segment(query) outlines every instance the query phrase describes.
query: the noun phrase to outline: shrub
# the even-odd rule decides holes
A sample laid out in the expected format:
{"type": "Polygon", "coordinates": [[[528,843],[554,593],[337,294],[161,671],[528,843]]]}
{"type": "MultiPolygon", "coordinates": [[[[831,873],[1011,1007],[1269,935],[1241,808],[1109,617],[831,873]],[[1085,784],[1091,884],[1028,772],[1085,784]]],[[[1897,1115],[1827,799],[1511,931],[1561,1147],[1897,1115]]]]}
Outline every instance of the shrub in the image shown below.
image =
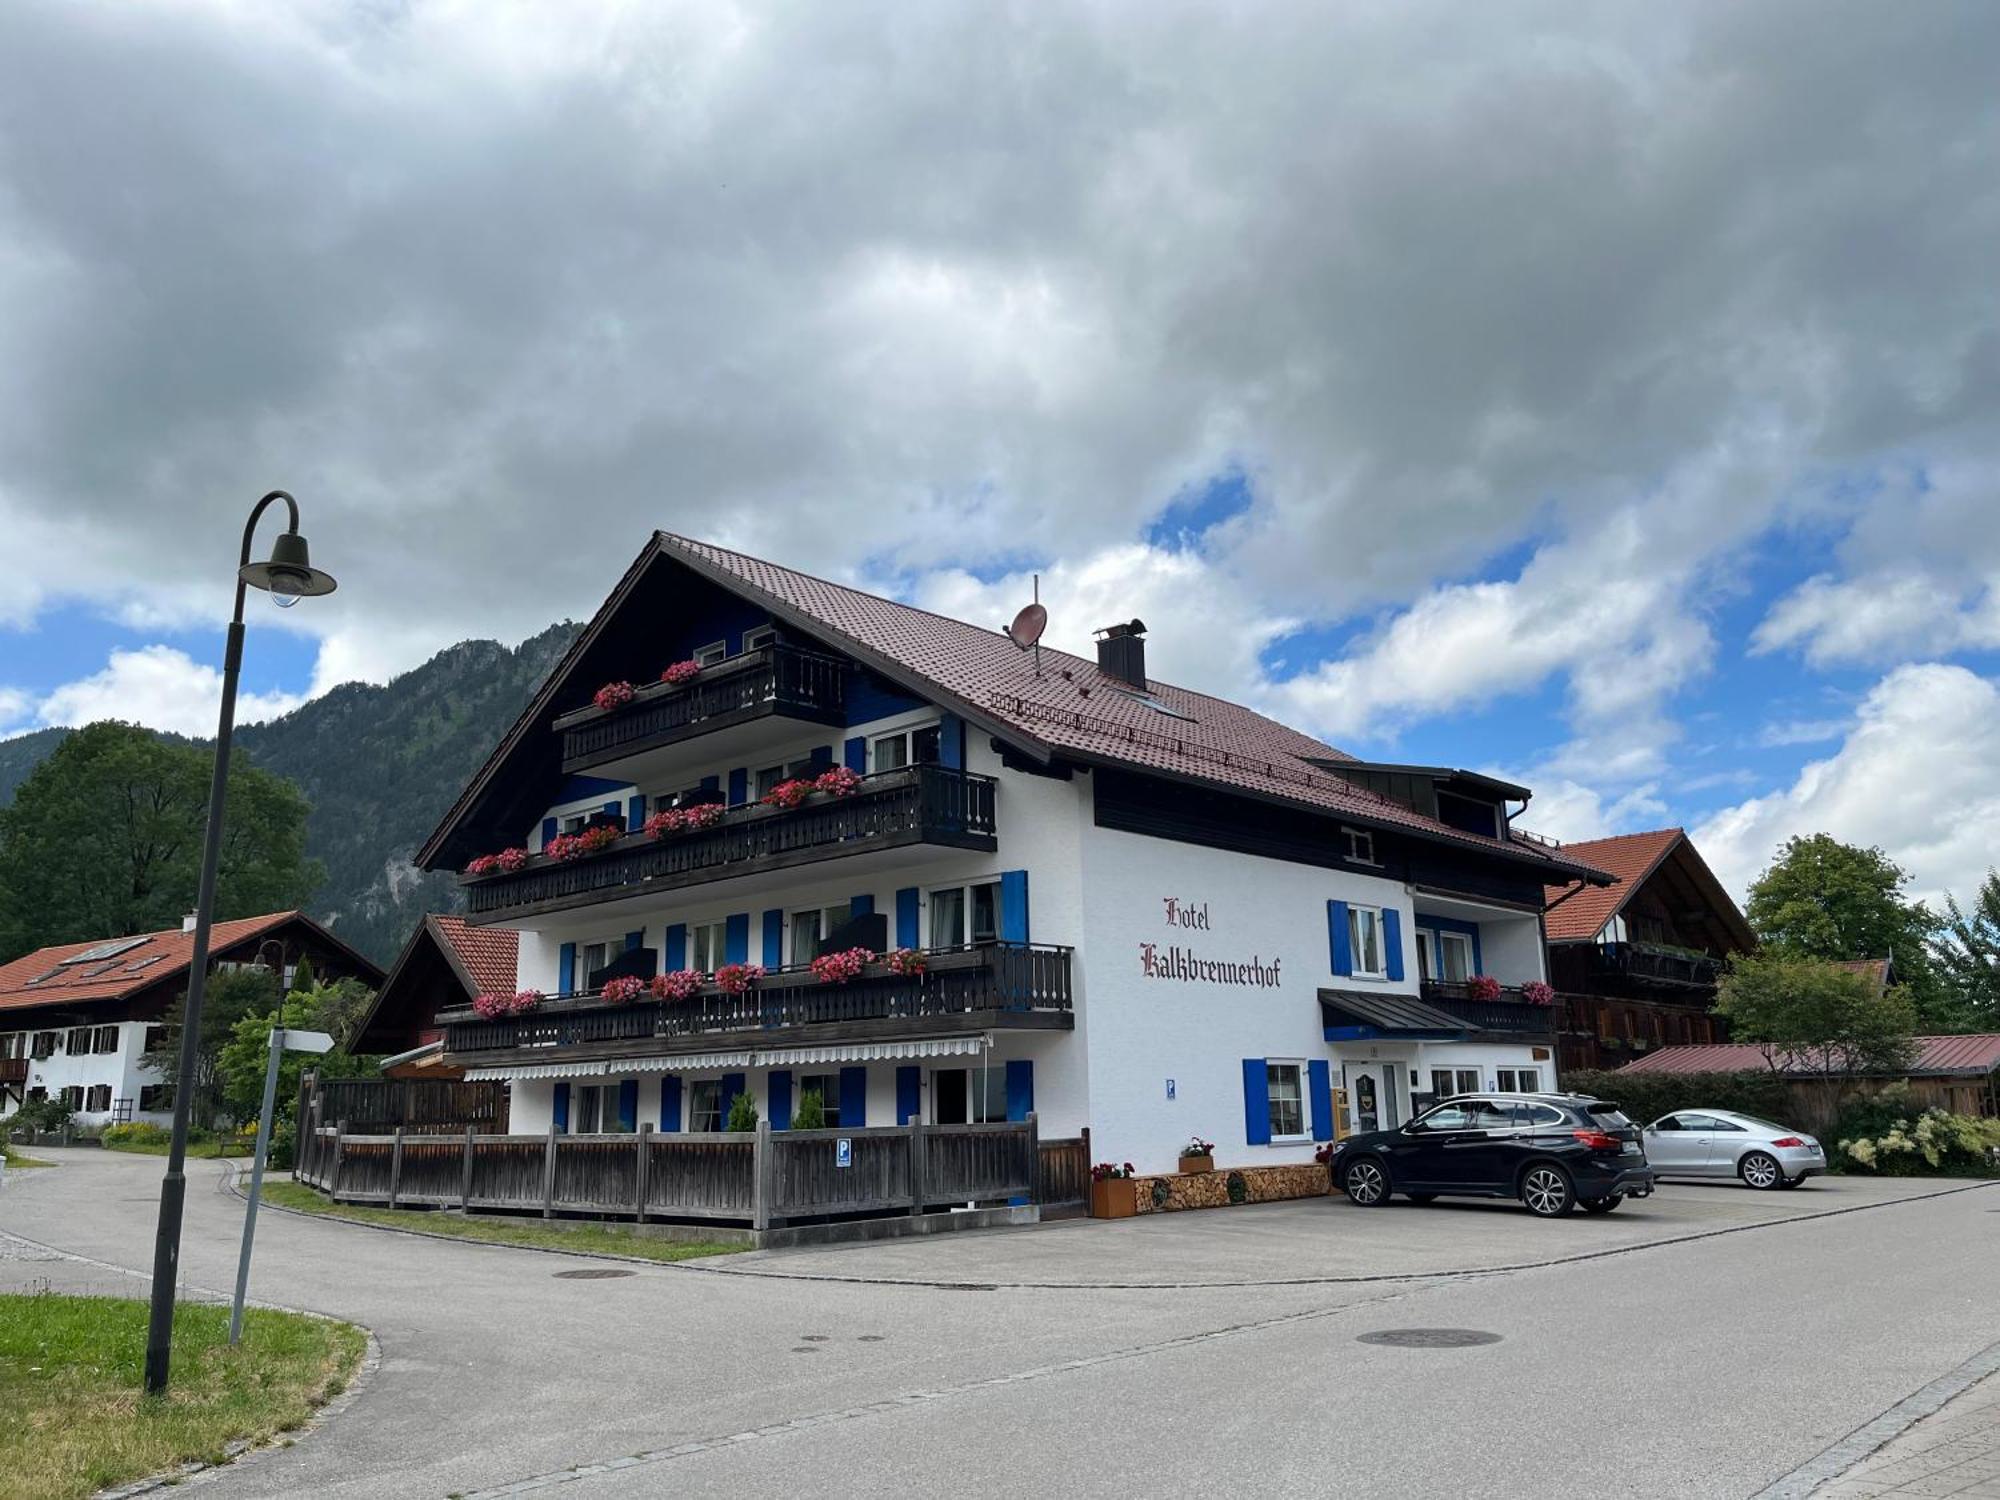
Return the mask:
{"type": "Polygon", "coordinates": [[[806,1089],[801,1094],[792,1118],[791,1128],[797,1130],[814,1130],[826,1128],[823,1102],[817,1089],[806,1089]]]}
{"type": "Polygon", "coordinates": [[[155,1146],[169,1144],[171,1137],[171,1131],[155,1122],[135,1122],[108,1126],[102,1131],[101,1140],[106,1147],[115,1147],[129,1145],[155,1146]]]}
{"type": "Polygon", "coordinates": [[[47,1132],[57,1132],[70,1123],[73,1112],[58,1096],[49,1096],[39,1099],[30,1099],[24,1102],[8,1120],[9,1128],[47,1132]]]}
{"type": "Polygon", "coordinates": [[[1930,1109],[1914,1117],[1895,1120],[1880,1136],[1843,1137],[1837,1145],[1842,1164],[1852,1170],[1919,1175],[1932,1173],[1986,1175],[1997,1171],[1993,1153],[2000,1148],[2000,1121],[1951,1114],[1941,1109],[1930,1109]]]}
{"type": "Polygon", "coordinates": [[[1797,1114],[1786,1079],[1768,1070],[1678,1074],[1631,1073],[1582,1070],[1564,1072],[1561,1087],[1617,1102],[1633,1122],[1644,1125],[1674,1110],[1703,1108],[1730,1110],[1789,1125],[1797,1114]]]}
{"type": "Polygon", "coordinates": [[[725,1128],[731,1132],[748,1132],[756,1130],[759,1120],[759,1114],[750,1094],[746,1090],[735,1095],[731,1103],[725,1128]]]}

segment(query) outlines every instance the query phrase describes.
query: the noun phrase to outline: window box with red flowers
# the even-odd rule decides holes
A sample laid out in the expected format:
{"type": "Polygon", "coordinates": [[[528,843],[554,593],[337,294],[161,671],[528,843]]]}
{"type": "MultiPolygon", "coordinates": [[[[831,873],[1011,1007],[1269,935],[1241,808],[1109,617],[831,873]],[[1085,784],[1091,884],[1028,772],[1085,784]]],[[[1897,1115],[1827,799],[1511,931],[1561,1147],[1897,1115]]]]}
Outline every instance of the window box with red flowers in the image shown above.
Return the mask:
{"type": "Polygon", "coordinates": [[[1214,1167],[1214,1144],[1195,1136],[1180,1150],[1177,1166],[1180,1173],[1188,1175],[1212,1172],[1214,1167]]]}
{"type": "Polygon", "coordinates": [[[1466,981],[1466,991],[1468,998],[1478,1001],[1494,1001],[1501,997],[1503,989],[1498,980],[1486,975],[1474,975],[1466,981]]]}
{"type": "Polygon", "coordinates": [[[692,682],[701,675],[703,668],[700,662],[691,659],[684,659],[670,664],[660,673],[660,681],[673,686],[682,686],[692,682]]]}
{"type": "Polygon", "coordinates": [[[855,771],[843,766],[828,769],[817,776],[812,783],[813,789],[824,795],[837,798],[851,795],[860,788],[862,779],[855,771]]]}
{"type": "Polygon", "coordinates": [[[926,955],[919,950],[908,947],[899,947],[886,955],[883,961],[889,973],[903,977],[917,977],[923,975],[928,967],[926,955]]]}
{"type": "Polygon", "coordinates": [[[646,981],[634,976],[619,976],[605,982],[600,991],[602,997],[606,1002],[614,1004],[626,1004],[638,999],[647,990],[646,981]]]}
{"type": "Polygon", "coordinates": [[[764,965],[751,963],[726,963],[717,969],[713,976],[713,983],[725,994],[740,995],[748,992],[758,979],[762,978],[766,972],[764,965]]]}
{"type": "Polygon", "coordinates": [[[1538,1006],[1548,1006],[1554,1003],[1556,993],[1551,985],[1541,981],[1530,981],[1522,986],[1520,992],[1522,1000],[1526,1003],[1538,1006]]]}
{"type": "Polygon", "coordinates": [[[632,683],[625,681],[614,681],[603,685],[594,693],[592,702],[600,711],[611,712],[629,705],[635,697],[636,689],[632,683]]]}
{"type": "Polygon", "coordinates": [[[653,997],[665,1001],[685,1001],[698,996],[707,980],[706,976],[699,971],[689,970],[674,970],[654,976],[648,986],[653,997]]]}
{"type": "Polygon", "coordinates": [[[761,800],[764,805],[789,810],[801,807],[816,790],[813,781],[800,778],[781,780],[767,792],[761,800]]]}
{"type": "Polygon", "coordinates": [[[828,984],[844,984],[859,976],[876,956],[872,950],[860,946],[821,955],[811,960],[808,967],[815,978],[828,984]]]}

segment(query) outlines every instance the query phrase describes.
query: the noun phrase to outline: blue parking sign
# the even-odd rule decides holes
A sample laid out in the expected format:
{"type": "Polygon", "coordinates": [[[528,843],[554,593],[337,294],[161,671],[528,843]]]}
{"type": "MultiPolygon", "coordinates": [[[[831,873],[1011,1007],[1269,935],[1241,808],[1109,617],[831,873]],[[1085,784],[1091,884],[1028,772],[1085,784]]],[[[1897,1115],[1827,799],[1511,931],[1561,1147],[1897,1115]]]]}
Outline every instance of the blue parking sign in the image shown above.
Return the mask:
{"type": "Polygon", "coordinates": [[[838,1138],[836,1149],[836,1164],[838,1168],[850,1168],[852,1164],[852,1142],[850,1138],[838,1138]]]}

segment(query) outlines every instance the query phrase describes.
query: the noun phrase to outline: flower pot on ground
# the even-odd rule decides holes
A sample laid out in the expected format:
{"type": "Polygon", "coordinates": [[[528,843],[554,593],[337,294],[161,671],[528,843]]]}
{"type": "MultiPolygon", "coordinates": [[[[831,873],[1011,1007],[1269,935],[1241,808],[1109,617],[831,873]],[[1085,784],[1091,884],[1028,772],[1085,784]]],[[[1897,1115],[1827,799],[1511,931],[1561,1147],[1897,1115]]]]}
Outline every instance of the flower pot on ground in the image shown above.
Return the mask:
{"type": "Polygon", "coordinates": [[[1180,1155],[1177,1165],[1180,1174],[1189,1175],[1208,1173],[1214,1171],[1214,1160],[1211,1154],[1200,1154],[1196,1155],[1180,1155]]]}
{"type": "Polygon", "coordinates": [[[1108,1178],[1095,1181],[1091,1184],[1090,1217],[1107,1219],[1135,1216],[1137,1212],[1136,1181],[1130,1178],[1108,1178]]]}

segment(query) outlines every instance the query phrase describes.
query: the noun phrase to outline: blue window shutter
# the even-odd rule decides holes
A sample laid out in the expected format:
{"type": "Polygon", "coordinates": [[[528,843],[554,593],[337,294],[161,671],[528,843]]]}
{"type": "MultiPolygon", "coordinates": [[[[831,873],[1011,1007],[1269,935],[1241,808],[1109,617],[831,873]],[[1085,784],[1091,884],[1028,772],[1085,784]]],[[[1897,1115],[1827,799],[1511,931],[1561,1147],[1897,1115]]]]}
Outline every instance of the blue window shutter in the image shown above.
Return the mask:
{"type": "Polygon", "coordinates": [[[1323,1060],[1309,1060],[1307,1067],[1312,1138],[1317,1141],[1333,1140],[1333,1111],[1329,1064],[1323,1060]]]}
{"type": "Polygon", "coordinates": [[[1246,1141],[1252,1145],[1268,1144],[1270,1140],[1270,1117],[1267,1067],[1263,1057],[1242,1060],[1244,1096],[1246,1141]]]}
{"type": "Polygon", "coordinates": [[[843,1129],[865,1127],[867,1070],[865,1066],[842,1067],[839,1074],[840,1112],[840,1124],[843,1129]]]}
{"type": "Polygon", "coordinates": [[[1386,976],[1391,981],[1401,981],[1404,977],[1404,962],[1400,911],[1394,908],[1384,907],[1381,914],[1386,976]]]}
{"type": "Polygon", "coordinates": [[[629,952],[637,950],[644,946],[644,929],[629,932],[625,935],[624,944],[625,951],[629,952]]]}
{"type": "Polygon", "coordinates": [[[1013,943],[1027,943],[1030,939],[1028,872],[1024,870],[1002,872],[1000,879],[999,935],[1002,941],[1013,943]]]}
{"type": "Polygon", "coordinates": [[[834,762],[834,748],[830,745],[814,747],[810,755],[810,763],[815,773],[833,768],[834,762]]]}
{"type": "Polygon", "coordinates": [[[641,794],[635,794],[628,799],[628,808],[626,820],[626,832],[636,832],[641,830],[646,820],[646,797],[641,794]]]}
{"type": "Polygon", "coordinates": [[[557,835],[559,828],[558,820],[553,817],[547,817],[542,820],[541,841],[544,850],[557,835]]]}
{"type": "Polygon", "coordinates": [[[729,1115],[735,1098],[746,1091],[746,1075],[742,1073],[730,1073],[723,1075],[720,1084],[720,1105],[721,1125],[726,1129],[729,1115]]]}
{"type": "Polygon", "coordinates": [[[555,1130],[559,1133],[567,1134],[569,1127],[571,1087],[570,1082],[565,1081],[555,1084],[552,1118],[555,1130]]]}
{"type": "Polygon", "coordinates": [[[793,1073],[789,1070],[772,1070],[768,1076],[768,1116],[772,1130],[790,1129],[793,1114],[792,1099],[793,1073]]]}
{"type": "Polygon", "coordinates": [[[725,961],[735,963],[748,963],[749,913],[728,914],[725,926],[725,961]]]}
{"type": "Polygon", "coordinates": [[[659,1129],[666,1132],[679,1132],[682,1128],[681,1120],[682,1106],[682,1084],[679,1076],[667,1075],[662,1078],[659,1129]]]}
{"type": "Polygon", "coordinates": [[[921,1112],[921,1068],[914,1065],[900,1066],[896,1071],[896,1125],[904,1125],[921,1112]]]}
{"type": "Polygon", "coordinates": [[[1034,1108],[1033,1061],[1026,1059],[1008,1060],[1005,1065],[1005,1078],[1007,1119],[1011,1122],[1025,1121],[1034,1108]]]}
{"type": "Polygon", "coordinates": [[[635,1131],[637,1127],[637,1110],[638,1084],[636,1079],[625,1079],[619,1084],[618,1101],[618,1116],[620,1129],[624,1131],[635,1131]]]}
{"type": "Polygon", "coordinates": [[[940,764],[951,769],[964,769],[965,740],[964,723],[957,715],[947,713],[940,717],[939,756],[940,764]]]}
{"type": "Polygon", "coordinates": [[[573,992],[573,973],[575,965],[576,945],[573,941],[560,944],[559,956],[558,996],[570,996],[573,992]]]}
{"type": "Polygon", "coordinates": [[[850,918],[872,915],[875,908],[874,896],[870,893],[861,893],[850,898],[850,918]]]}
{"type": "Polygon", "coordinates": [[[675,923],[665,927],[663,946],[663,971],[676,972],[685,969],[687,961],[687,930],[685,924],[675,923]]]}
{"type": "Polygon", "coordinates": [[[624,805],[618,800],[613,800],[604,804],[602,811],[605,815],[622,820],[624,812],[624,805]]]}
{"type": "Polygon", "coordinates": [[[748,799],[748,769],[739,767],[729,771],[727,799],[730,806],[744,805],[748,799]]]}
{"type": "Polygon", "coordinates": [[[920,941],[919,892],[917,887],[900,888],[895,894],[895,941],[899,947],[917,947],[920,941]]]}
{"type": "Polygon", "coordinates": [[[710,775],[702,778],[699,783],[700,789],[706,792],[721,792],[721,780],[719,776],[710,775]]]}
{"type": "Polygon", "coordinates": [[[762,963],[768,969],[775,970],[783,965],[783,930],[784,914],[781,909],[769,909],[764,912],[762,918],[762,963]]]}
{"type": "Polygon", "coordinates": [[[1335,975],[1349,976],[1353,973],[1348,902],[1331,900],[1327,903],[1331,969],[1335,975]]]}
{"type": "Polygon", "coordinates": [[[844,762],[847,768],[857,774],[865,774],[867,770],[867,748],[865,738],[857,736],[848,738],[844,742],[844,762]]]}

